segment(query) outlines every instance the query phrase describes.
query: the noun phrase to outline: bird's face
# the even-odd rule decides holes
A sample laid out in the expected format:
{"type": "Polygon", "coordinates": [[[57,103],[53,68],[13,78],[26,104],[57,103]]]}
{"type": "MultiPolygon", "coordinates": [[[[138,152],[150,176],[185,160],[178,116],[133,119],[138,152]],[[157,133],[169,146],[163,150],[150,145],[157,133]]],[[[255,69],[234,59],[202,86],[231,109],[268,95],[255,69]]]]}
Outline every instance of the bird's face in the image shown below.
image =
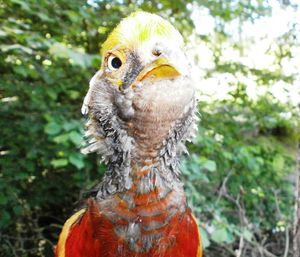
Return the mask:
{"type": "Polygon", "coordinates": [[[141,45],[138,45],[133,48],[120,45],[113,49],[106,52],[102,68],[104,77],[112,84],[118,88],[118,90],[123,92],[129,88],[133,89],[146,80],[150,80],[154,83],[160,80],[172,79],[173,80],[186,74],[187,62],[182,50],[179,46],[175,46],[167,45],[168,41],[163,42],[163,38],[152,38],[150,42],[145,43],[141,45]]]}
{"type": "Polygon", "coordinates": [[[117,112],[120,118],[125,121],[129,121],[134,120],[146,129],[145,124],[152,123],[151,128],[153,131],[153,126],[160,126],[163,122],[166,128],[160,133],[165,135],[171,123],[178,119],[185,113],[193,100],[194,96],[194,89],[191,83],[189,73],[189,64],[184,52],[182,35],[168,22],[157,15],[142,12],[137,12],[122,21],[113,31],[103,45],[102,50],[102,66],[100,71],[95,75],[91,81],[88,105],[96,114],[106,103],[117,108],[117,112]],[[166,124],[167,119],[170,123],[166,124]]]}

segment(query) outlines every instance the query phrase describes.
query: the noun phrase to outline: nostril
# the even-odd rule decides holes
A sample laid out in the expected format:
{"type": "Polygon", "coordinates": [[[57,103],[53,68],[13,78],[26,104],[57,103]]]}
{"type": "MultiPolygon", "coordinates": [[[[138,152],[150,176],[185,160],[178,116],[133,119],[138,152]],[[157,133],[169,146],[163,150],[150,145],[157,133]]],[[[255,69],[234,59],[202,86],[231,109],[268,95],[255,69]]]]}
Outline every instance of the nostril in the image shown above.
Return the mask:
{"type": "Polygon", "coordinates": [[[160,50],[158,49],[154,49],[152,52],[153,55],[156,56],[160,56],[162,54],[160,50]]]}

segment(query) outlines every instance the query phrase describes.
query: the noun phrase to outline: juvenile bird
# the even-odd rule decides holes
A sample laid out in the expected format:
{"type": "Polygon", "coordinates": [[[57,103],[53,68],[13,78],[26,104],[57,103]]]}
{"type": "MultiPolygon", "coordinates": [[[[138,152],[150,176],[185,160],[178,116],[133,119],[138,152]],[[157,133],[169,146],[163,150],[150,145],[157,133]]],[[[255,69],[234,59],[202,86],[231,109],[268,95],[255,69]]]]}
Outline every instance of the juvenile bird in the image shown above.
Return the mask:
{"type": "Polygon", "coordinates": [[[186,150],[184,143],[192,138],[196,129],[196,104],[195,91],[191,81],[189,63],[185,55],[183,39],[179,32],[167,21],[156,15],[144,12],[136,12],[121,21],[108,37],[102,47],[102,67],[90,81],[90,86],[82,107],[83,114],[89,114],[87,129],[88,145],[83,149],[83,153],[98,152],[107,166],[107,170],[102,181],[95,190],[95,195],[87,200],[87,206],[76,213],[67,220],[62,230],[56,250],[56,257],[201,257],[202,253],[200,236],[196,222],[188,206],[180,177],[179,164],[179,156],[186,150]]]}

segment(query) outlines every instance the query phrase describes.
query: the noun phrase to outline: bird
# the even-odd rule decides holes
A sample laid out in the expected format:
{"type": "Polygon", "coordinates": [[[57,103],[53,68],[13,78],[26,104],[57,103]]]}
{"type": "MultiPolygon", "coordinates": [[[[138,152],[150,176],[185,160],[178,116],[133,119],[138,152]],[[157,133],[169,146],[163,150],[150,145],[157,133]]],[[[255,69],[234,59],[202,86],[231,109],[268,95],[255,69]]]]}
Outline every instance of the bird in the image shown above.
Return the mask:
{"type": "Polygon", "coordinates": [[[69,218],[63,226],[55,251],[55,257],[198,257],[202,257],[202,247],[198,224],[187,202],[180,171],[180,156],[188,151],[184,144],[191,141],[196,134],[198,121],[196,89],[191,77],[191,65],[185,49],[184,39],[180,33],[170,22],[158,15],[138,10],[121,20],[108,36],[101,49],[102,66],[92,78],[81,109],[82,113],[87,116],[86,131],[86,145],[81,151],[85,154],[96,152],[101,156],[101,160],[106,163],[107,169],[101,181],[93,191],[93,195],[86,200],[86,204],[69,218]]]}

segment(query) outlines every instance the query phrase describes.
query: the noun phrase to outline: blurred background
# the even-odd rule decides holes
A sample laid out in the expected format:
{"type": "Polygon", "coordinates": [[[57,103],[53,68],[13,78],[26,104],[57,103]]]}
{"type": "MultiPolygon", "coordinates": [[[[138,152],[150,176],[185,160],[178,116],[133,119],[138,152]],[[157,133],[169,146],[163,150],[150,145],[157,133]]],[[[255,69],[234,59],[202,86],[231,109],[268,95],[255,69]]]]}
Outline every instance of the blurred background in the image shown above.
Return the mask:
{"type": "Polygon", "coordinates": [[[53,250],[63,223],[72,213],[82,198],[101,178],[105,169],[96,155],[84,156],[80,153],[85,120],[80,113],[81,104],[88,87],[89,80],[100,66],[99,48],[108,34],[121,18],[136,10],[143,10],[156,13],[170,20],[185,37],[188,55],[194,63],[192,74],[197,84],[200,99],[199,110],[201,120],[194,144],[189,145],[190,155],[182,159],[182,171],[189,202],[200,224],[206,257],[255,256],[291,256],[293,210],[294,202],[296,143],[299,139],[300,67],[300,10],[296,0],[167,0],[155,1],[133,0],[90,1],[78,0],[1,0],[0,5],[0,223],[0,257],[53,256],[53,250]]]}

